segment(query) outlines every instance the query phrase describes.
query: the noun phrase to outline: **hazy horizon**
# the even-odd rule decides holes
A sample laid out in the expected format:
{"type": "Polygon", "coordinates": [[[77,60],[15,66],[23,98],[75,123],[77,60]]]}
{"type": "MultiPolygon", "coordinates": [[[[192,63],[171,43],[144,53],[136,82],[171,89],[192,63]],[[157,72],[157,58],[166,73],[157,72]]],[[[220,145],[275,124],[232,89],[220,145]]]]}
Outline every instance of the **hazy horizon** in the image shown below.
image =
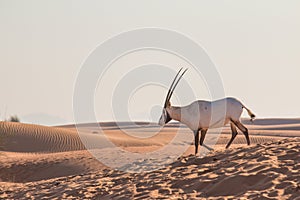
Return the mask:
{"type": "MultiPolygon", "coordinates": [[[[48,125],[73,123],[73,92],[76,78],[84,61],[97,46],[117,34],[139,28],[152,27],[173,30],[187,36],[202,46],[215,65],[222,79],[226,96],[232,96],[239,99],[256,114],[258,118],[299,118],[300,104],[300,95],[297,91],[300,81],[298,77],[300,73],[300,60],[299,56],[300,48],[300,24],[299,1],[208,1],[193,1],[189,3],[178,1],[149,2],[131,1],[131,3],[110,1],[16,1],[0,0],[0,18],[1,24],[0,45],[0,72],[2,76],[0,83],[1,96],[0,101],[0,121],[12,115],[18,115],[23,122],[44,124],[48,125]]],[[[142,91],[135,92],[130,100],[126,100],[130,117],[136,121],[155,121],[159,114],[159,106],[164,100],[165,90],[150,87],[142,91]]],[[[147,64],[151,61],[167,64],[177,70],[182,61],[177,58],[155,52],[144,52],[130,55],[114,64],[115,68],[135,65],[147,64]]],[[[201,89],[204,83],[190,72],[185,77],[196,92],[196,99],[208,99],[208,92],[201,89]]],[[[112,121],[117,120],[109,109],[102,110],[95,111],[99,121],[112,121]]],[[[95,90],[95,102],[103,97],[103,90],[95,90]]],[[[107,78],[113,85],[119,74],[107,78]]],[[[192,98],[187,98],[182,104],[190,103],[192,98]]],[[[166,81],[170,82],[173,77],[166,77],[166,81]]],[[[178,103],[175,96],[172,102],[178,103]]],[[[245,111],[243,117],[247,117],[245,111]]]]}

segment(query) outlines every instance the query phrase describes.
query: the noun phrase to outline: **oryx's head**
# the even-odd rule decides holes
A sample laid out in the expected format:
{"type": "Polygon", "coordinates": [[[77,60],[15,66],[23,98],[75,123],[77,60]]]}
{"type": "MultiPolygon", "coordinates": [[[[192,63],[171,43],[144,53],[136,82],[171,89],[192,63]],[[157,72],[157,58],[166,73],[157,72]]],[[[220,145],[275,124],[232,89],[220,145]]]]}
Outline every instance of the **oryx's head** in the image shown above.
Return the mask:
{"type": "Polygon", "coordinates": [[[182,72],[180,76],[179,75],[183,68],[181,68],[176,75],[168,91],[164,104],[163,111],[162,109],[162,114],[159,120],[159,125],[162,126],[163,126],[168,123],[172,119],[167,110],[167,108],[171,107],[170,100],[173,93],[178,83],[184,74],[187,70],[186,68],[183,72],[182,72]]]}

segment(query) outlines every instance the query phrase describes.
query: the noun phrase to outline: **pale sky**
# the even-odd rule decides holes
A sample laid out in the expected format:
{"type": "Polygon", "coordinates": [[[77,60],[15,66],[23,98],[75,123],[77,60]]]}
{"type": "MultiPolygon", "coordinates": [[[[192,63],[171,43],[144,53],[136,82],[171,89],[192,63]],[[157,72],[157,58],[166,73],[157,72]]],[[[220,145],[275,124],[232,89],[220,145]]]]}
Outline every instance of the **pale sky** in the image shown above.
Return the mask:
{"type": "MultiPolygon", "coordinates": [[[[72,99],[75,81],[82,64],[92,51],[100,44],[110,38],[122,32],[145,27],[155,27],[177,31],[192,39],[205,49],[208,55],[216,66],[222,78],[226,96],[233,96],[239,99],[249,107],[259,118],[270,117],[299,117],[300,107],[300,93],[298,89],[300,82],[300,11],[300,1],[276,1],[272,0],[242,1],[177,1],[171,0],[161,1],[30,1],[0,0],[0,67],[0,88],[1,92],[0,105],[0,119],[16,114],[25,122],[51,125],[69,123],[73,121],[72,99]]],[[[139,91],[140,95],[132,97],[129,102],[128,111],[134,120],[149,120],[147,113],[152,112],[150,120],[155,120],[159,108],[156,104],[164,100],[164,89],[148,88],[149,92],[139,91]],[[150,102],[155,98],[155,103],[150,102]]],[[[116,69],[123,62],[129,65],[144,64],[151,62],[151,58],[166,60],[168,55],[144,52],[144,55],[135,55],[126,62],[121,60],[115,65],[116,69]],[[134,58],[138,58],[139,62],[133,62],[134,58]]],[[[107,108],[106,110],[95,110],[96,114],[101,113],[99,120],[116,120],[107,108]]],[[[197,99],[207,98],[207,92],[197,92],[197,99]]],[[[193,83],[199,80],[190,73],[186,75],[193,83]]],[[[103,91],[97,91],[95,99],[105,95],[103,91]]],[[[201,85],[192,84],[195,90],[201,85]]],[[[174,63],[177,57],[168,63],[174,63]]],[[[111,84],[115,83],[112,76],[111,84]]],[[[171,81],[172,77],[165,77],[171,81]]]]}

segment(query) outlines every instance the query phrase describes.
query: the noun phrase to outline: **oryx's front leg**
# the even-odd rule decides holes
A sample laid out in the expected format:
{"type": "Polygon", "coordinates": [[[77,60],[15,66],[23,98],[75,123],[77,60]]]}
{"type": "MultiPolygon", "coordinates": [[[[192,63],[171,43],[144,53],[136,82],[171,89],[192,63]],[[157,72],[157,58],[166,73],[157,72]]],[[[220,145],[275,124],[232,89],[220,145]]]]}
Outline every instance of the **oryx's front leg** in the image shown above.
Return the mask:
{"type": "Polygon", "coordinates": [[[194,133],[194,138],[195,152],[195,156],[198,152],[199,140],[199,130],[193,131],[194,133]]]}

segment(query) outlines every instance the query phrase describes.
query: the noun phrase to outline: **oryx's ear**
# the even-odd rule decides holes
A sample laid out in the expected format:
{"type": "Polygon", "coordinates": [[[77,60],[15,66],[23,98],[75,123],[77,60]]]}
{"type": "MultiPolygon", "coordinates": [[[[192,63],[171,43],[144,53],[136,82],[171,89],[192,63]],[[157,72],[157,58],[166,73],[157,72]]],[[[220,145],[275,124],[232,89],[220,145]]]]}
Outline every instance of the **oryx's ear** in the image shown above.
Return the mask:
{"type": "Polygon", "coordinates": [[[171,104],[169,100],[167,103],[167,107],[171,107],[171,104]]]}

